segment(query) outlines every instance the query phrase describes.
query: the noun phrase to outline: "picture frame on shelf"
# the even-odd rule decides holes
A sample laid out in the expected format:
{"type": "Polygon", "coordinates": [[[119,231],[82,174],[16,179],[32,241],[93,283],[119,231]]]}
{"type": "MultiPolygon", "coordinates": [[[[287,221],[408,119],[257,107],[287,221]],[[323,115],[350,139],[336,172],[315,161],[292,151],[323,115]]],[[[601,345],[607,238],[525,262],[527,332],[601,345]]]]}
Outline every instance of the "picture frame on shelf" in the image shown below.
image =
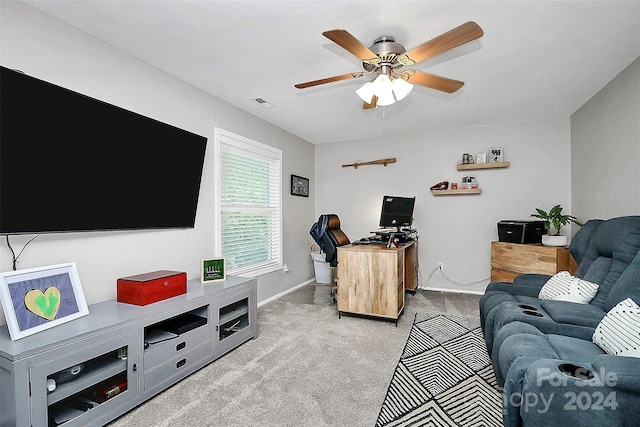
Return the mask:
{"type": "Polygon", "coordinates": [[[487,153],[477,153],[476,156],[476,164],[483,164],[487,163],[487,153]]]}
{"type": "Polygon", "coordinates": [[[503,148],[501,147],[491,147],[489,150],[489,163],[500,163],[504,162],[504,157],[503,148]]]}
{"type": "Polygon", "coordinates": [[[89,314],[88,308],[75,262],[66,263],[0,273],[0,296],[11,340],[14,341],[59,325],[89,314]]]}
{"type": "Polygon", "coordinates": [[[293,195],[305,197],[309,197],[309,179],[307,178],[291,174],[291,195],[293,195]]]}
{"type": "Polygon", "coordinates": [[[203,259],[201,263],[201,284],[210,283],[220,282],[226,280],[226,258],[220,257],[216,258],[203,259]]]}

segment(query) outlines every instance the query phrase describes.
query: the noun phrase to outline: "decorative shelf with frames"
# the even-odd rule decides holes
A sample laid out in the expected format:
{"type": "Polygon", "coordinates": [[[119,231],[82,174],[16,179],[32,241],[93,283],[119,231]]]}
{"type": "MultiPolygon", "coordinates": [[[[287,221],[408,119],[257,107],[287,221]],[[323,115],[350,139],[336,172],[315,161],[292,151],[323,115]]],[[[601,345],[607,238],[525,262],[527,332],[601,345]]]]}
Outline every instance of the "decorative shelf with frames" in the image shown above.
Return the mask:
{"type": "MultiPolygon", "coordinates": [[[[469,164],[457,164],[457,171],[473,170],[486,169],[491,169],[506,168],[510,166],[510,162],[493,162],[491,163],[469,164]]],[[[430,190],[434,196],[455,195],[467,195],[482,194],[482,188],[466,188],[464,189],[430,190]]]]}
{"type": "Polygon", "coordinates": [[[470,164],[457,164],[457,170],[468,170],[487,169],[502,168],[506,168],[510,166],[510,162],[496,162],[492,163],[470,164]]]}
{"type": "Polygon", "coordinates": [[[433,195],[439,196],[444,195],[463,195],[476,194],[480,194],[482,193],[482,189],[478,188],[479,189],[465,189],[443,190],[431,190],[433,195]]]}

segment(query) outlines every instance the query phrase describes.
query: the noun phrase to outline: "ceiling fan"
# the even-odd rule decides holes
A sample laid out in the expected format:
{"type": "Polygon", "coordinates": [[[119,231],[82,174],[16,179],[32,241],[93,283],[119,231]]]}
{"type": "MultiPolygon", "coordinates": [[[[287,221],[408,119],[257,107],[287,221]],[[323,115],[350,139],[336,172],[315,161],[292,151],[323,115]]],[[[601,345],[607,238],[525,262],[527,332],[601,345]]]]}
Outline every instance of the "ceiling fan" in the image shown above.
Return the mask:
{"type": "Polygon", "coordinates": [[[404,66],[410,66],[467,43],[483,36],[484,32],[479,25],[471,21],[463,24],[408,51],[391,36],[382,36],[376,39],[371,47],[367,47],[358,40],[346,30],[339,29],[323,32],[323,35],[362,60],[364,71],[345,74],[304,83],[296,84],[296,88],[301,89],[338,81],[357,78],[372,74],[378,74],[374,81],[365,83],[356,93],[364,100],[363,109],[389,105],[405,97],[413,89],[411,83],[450,93],[454,92],[464,85],[464,82],[415,70],[399,70],[404,66]]]}

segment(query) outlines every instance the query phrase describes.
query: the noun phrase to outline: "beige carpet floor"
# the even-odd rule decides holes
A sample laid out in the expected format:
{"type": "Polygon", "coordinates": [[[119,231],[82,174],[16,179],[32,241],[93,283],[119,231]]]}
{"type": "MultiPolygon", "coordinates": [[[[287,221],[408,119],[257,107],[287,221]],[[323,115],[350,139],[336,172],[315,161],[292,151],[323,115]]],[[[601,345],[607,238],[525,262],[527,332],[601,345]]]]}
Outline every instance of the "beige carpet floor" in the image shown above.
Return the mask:
{"type": "Polygon", "coordinates": [[[415,295],[407,294],[406,308],[398,323],[344,315],[339,320],[336,306],[330,302],[328,285],[309,285],[278,300],[265,304],[258,309],[258,336],[111,423],[112,427],[172,426],[373,426],[406,341],[416,312],[445,313],[461,316],[478,317],[478,295],[418,291],[415,295]]]}

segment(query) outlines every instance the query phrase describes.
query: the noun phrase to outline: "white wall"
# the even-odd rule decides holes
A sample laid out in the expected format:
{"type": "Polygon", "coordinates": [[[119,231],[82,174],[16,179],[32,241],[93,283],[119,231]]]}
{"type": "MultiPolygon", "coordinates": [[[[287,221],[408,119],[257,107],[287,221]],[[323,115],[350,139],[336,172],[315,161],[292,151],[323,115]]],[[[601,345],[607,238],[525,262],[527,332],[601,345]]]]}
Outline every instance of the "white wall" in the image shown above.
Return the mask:
{"type": "Polygon", "coordinates": [[[536,207],[548,209],[558,202],[565,207],[565,212],[571,212],[570,189],[570,129],[569,118],[543,121],[482,127],[444,133],[416,135],[394,139],[375,139],[316,145],[316,215],[335,212],[341,219],[342,228],[351,240],[370,235],[370,231],[377,229],[383,195],[417,196],[414,215],[420,238],[419,258],[421,275],[421,287],[467,292],[482,292],[486,286],[490,271],[490,242],[497,239],[497,222],[503,219],[529,219],[536,207]],[[505,160],[511,163],[510,168],[466,171],[474,173],[483,191],[481,195],[434,196],[428,188],[439,181],[460,182],[463,173],[456,170],[456,162],[466,153],[486,152],[491,146],[503,146],[505,160]],[[342,169],[343,164],[387,158],[396,157],[398,162],[385,167],[378,165],[342,169]],[[427,279],[440,261],[444,263],[444,272],[458,282],[481,281],[475,284],[462,286],[451,283],[438,273],[427,279]]]}
{"type": "MultiPolygon", "coordinates": [[[[313,277],[313,267],[309,255],[308,230],[314,219],[314,182],[311,187],[311,198],[289,196],[289,175],[294,174],[309,177],[314,176],[314,150],[313,145],[175,78],[30,7],[20,2],[0,2],[2,49],[0,53],[0,63],[5,67],[19,69],[30,75],[88,95],[207,137],[209,141],[195,228],[186,230],[58,234],[42,235],[32,242],[20,257],[18,268],[27,268],[73,261],[77,263],[84,292],[89,304],[116,298],[116,278],[162,269],[187,271],[189,279],[198,278],[200,260],[214,255],[213,212],[213,143],[214,127],[219,127],[283,150],[284,262],[290,266],[291,273],[275,272],[258,278],[258,300],[265,300],[313,277]]],[[[11,270],[11,256],[4,239],[0,244],[0,271],[11,270]]],[[[31,236],[11,236],[11,243],[17,254],[31,236]]],[[[0,323],[4,323],[4,317],[0,314],[0,323]]]]}
{"type": "Polygon", "coordinates": [[[586,217],[607,219],[615,216],[640,214],[640,177],[638,173],[640,165],[640,57],[624,70],[597,94],[580,108],[571,118],[572,146],[572,201],[575,211],[583,213],[586,217]]]}

